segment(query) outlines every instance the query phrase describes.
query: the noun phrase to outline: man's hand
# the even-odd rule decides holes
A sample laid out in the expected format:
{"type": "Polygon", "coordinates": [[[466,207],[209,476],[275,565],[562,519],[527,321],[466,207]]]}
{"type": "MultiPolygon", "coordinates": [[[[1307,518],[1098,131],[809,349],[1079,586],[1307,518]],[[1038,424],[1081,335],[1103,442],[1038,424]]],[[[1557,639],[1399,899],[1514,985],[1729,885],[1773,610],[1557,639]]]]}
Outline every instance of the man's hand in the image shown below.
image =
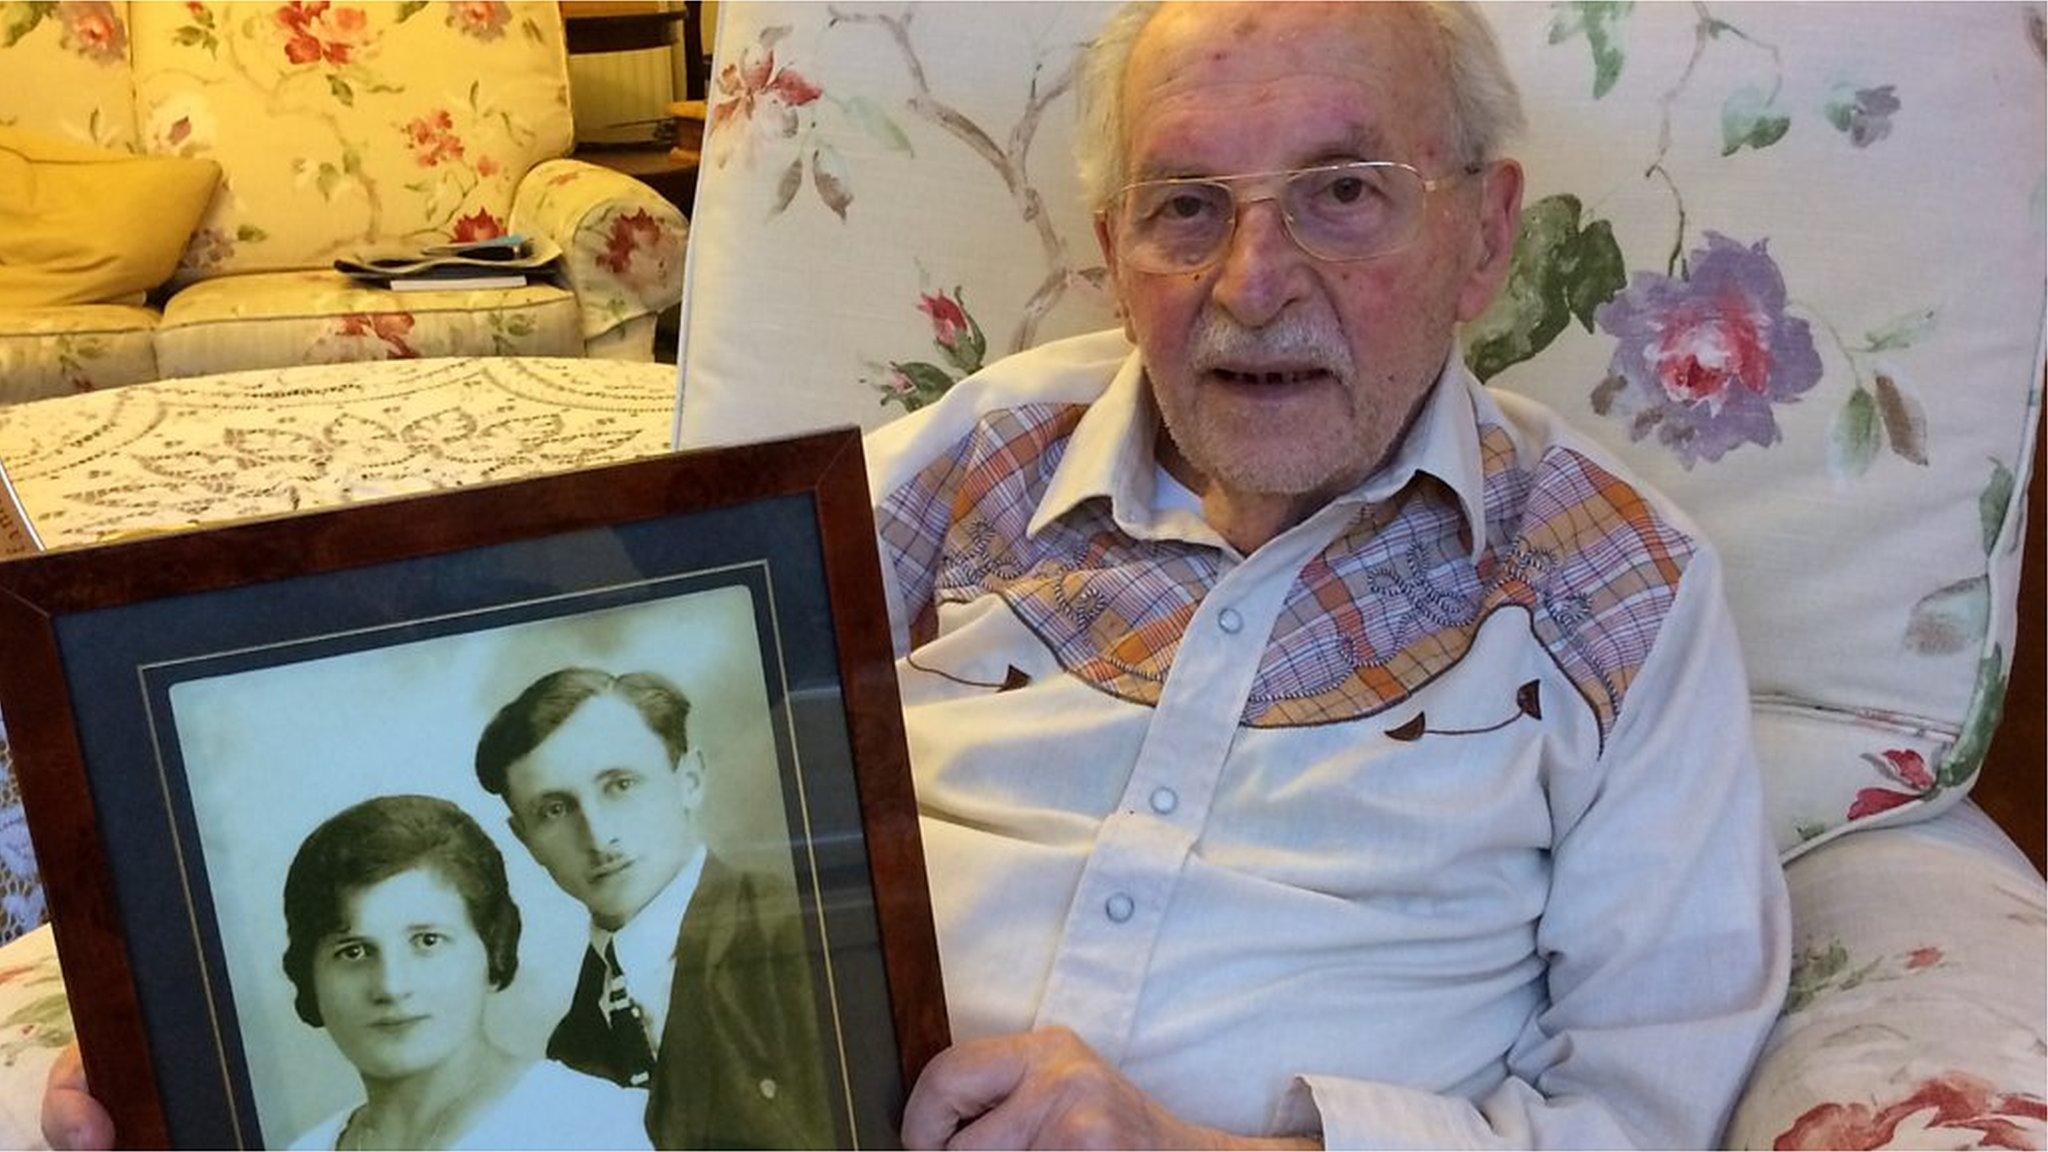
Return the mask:
{"type": "Polygon", "coordinates": [[[909,1149],[987,1149],[1010,1148],[1131,1149],[1318,1148],[1312,1140],[1251,1138],[1184,1122],[1131,1083],[1069,1030],[1056,1028],[961,1043],[938,1055],[923,1071],[906,1105],[902,1136],[909,1149]]]}
{"type": "Polygon", "coordinates": [[[45,1141],[54,1149],[111,1149],[114,1145],[114,1129],[110,1116],[89,1091],[78,1045],[74,1042],[63,1049],[50,1071],[41,1105],[40,1122],[45,1141]]]}

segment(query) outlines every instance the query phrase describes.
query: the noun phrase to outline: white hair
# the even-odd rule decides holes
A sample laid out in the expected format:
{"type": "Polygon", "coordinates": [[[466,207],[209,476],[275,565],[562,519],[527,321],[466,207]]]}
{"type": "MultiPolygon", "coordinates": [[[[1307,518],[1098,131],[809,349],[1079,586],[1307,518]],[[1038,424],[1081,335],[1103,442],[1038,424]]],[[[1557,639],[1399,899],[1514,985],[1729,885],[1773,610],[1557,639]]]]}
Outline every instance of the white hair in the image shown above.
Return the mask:
{"type": "MultiPolygon", "coordinates": [[[[1490,25],[1474,5],[1455,0],[1428,0],[1422,5],[1437,33],[1441,53],[1439,61],[1450,93],[1452,144],[1468,164],[1498,159],[1508,140],[1525,128],[1519,91],[1508,70],[1490,25]]],[[[1083,189],[1091,206],[1102,206],[1126,180],[1126,143],[1123,136],[1123,83],[1132,51],[1141,34],[1161,6],[1156,0],[1127,3],[1088,46],[1079,71],[1079,128],[1075,150],[1083,189]]]]}

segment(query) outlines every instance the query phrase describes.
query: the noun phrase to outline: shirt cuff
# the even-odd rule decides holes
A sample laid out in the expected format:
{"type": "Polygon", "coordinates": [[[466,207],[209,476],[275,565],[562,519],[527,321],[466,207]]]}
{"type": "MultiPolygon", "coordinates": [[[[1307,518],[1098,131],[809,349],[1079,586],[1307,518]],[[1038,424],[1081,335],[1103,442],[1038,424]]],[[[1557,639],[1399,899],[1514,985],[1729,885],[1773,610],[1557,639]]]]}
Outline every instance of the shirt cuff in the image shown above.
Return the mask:
{"type": "Polygon", "coordinates": [[[1471,1103],[1460,1097],[1440,1095],[1380,1082],[1327,1076],[1297,1075],[1282,1098],[1275,1113],[1273,1131],[1286,1134],[1320,1135],[1325,1149],[1451,1149],[1481,1147],[1498,1141],[1471,1103]]]}

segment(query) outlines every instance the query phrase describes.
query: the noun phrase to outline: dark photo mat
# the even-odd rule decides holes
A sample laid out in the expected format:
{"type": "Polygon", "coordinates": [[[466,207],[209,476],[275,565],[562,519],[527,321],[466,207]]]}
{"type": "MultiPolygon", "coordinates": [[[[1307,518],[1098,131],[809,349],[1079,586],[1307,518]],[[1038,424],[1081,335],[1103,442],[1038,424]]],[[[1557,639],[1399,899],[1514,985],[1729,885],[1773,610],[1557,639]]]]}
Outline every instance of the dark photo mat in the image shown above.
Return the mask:
{"type": "Polygon", "coordinates": [[[0,566],[0,635],[20,657],[0,669],[0,701],[10,724],[31,824],[45,872],[91,1080],[104,1089],[124,1137],[143,1144],[238,1146],[293,1138],[260,1126],[205,860],[171,694],[180,685],[413,644],[592,618],[727,586],[748,590],[767,690],[792,873],[800,891],[829,1084],[839,1086],[841,1138],[866,1147],[892,1143],[905,1085],[945,1040],[944,1015],[857,439],[847,431],[736,449],[689,453],[598,470],[46,556],[0,566]]]}

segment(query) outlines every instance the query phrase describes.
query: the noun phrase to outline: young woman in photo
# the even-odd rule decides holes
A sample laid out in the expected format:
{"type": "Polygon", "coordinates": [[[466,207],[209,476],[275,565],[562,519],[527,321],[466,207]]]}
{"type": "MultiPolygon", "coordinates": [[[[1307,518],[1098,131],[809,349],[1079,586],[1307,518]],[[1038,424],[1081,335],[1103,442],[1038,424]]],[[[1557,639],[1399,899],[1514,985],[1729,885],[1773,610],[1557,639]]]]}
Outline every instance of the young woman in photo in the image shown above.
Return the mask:
{"type": "Polygon", "coordinates": [[[425,796],[397,795],[370,799],[329,818],[304,841],[288,870],[284,895],[288,942],[283,962],[301,1019],[325,1031],[361,1076],[365,1098],[299,1135],[291,1148],[649,1148],[643,1121],[647,1094],[499,1048],[485,1033],[484,1012],[491,995],[509,985],[516,971],[520,916],[509,892],[501,853],[474,820],[450,802],[425,796]]]}

